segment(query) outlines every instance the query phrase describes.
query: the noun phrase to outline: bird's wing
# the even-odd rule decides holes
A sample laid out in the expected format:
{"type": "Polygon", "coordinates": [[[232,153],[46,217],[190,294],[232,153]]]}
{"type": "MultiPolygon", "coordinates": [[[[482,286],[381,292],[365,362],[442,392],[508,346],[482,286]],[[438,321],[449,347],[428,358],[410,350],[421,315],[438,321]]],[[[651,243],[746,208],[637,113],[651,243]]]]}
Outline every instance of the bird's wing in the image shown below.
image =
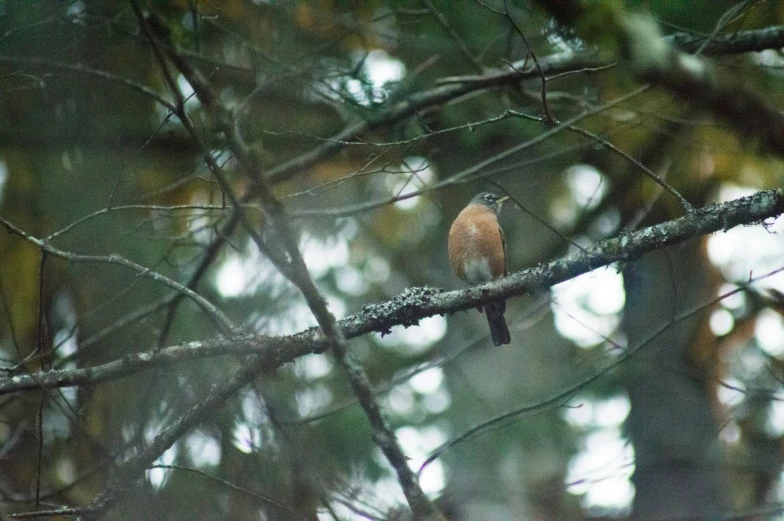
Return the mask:
{"type": "Polygon", "coordinates": [[[498,227],[501,239],[503,249],[504,261],[504,270],[503,275],[506,276],[508,275],[508,265],[507,246],[505,236],[503,230],[500,226],[498,227]]]}

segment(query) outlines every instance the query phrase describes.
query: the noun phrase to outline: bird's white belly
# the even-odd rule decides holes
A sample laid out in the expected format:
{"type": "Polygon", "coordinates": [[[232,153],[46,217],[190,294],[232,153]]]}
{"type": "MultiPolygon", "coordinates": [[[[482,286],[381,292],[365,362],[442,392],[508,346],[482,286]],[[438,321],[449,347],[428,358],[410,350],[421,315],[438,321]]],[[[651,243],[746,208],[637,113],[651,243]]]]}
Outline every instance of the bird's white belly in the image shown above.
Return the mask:
{"type": "Polygon", "coordinates": [[[466,282],[472,285],[484,283],[493,280],[492,272],[487,258],[473,258],[475,259],[464,261],[464,273],[466,282]]]}

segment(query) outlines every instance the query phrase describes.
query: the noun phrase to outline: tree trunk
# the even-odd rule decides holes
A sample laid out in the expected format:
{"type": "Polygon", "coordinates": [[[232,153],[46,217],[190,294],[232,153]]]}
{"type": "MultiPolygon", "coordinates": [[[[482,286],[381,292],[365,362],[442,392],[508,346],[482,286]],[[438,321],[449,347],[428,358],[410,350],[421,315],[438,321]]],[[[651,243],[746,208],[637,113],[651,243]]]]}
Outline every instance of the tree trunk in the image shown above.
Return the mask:
{"type": "MultiPolygon", "coordinates": [[[[649,342],[628,367],[625,377],[632,409],[626,421],[626,433],[635,450],[636,465],[633,480],[636,491],[631,519],[651,519],[717,515],[727,511],[729,493],[718,436],[719,426],[715,415],[714,384],[707,376],[710,372],[694,362],[693,354],[701,341],[713,337],[705,330],[708,314],[707,310],[674,324],[649,342]]],[[[712,298],[715,294],[715,286],[710,279],[712,272],[700,242],[694,241],[689,244],[652,253],[624,271],[627,302],[623,323],[630,347],[645,342],[661,327],[712,298]]]]}

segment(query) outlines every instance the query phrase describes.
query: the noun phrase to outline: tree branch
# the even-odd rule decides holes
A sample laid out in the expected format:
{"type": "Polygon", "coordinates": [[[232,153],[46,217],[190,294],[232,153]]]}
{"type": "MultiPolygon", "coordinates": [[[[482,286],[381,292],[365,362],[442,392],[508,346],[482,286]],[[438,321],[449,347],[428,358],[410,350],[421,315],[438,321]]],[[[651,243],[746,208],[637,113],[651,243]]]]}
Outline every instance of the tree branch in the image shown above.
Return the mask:
{"type": "MultiPolygon", "coordinates": [[[[540,4],[564,23],[575,26],[590,38],[600,32],[597,24],[601,23],[601,33],[614,38],[623,55],[628,59],[630,68],[640,80],[651,83],[668,90],[677,96],[705,109],[724,122],[745,138],[753,137],[759,140],[760,148],[784,158],[784,115],[766,103],[762,97],[740,85],[730,85],[723,81],[709,62],[697,56],[684,53],[673,47],[671,40],[662,37],[657,24],[650,19],[624,11],[622,6],[607,4],[595,8],[578,1],[554,1],[539,0],[540,4]]],[[[745,46],[732,47],[733,36],[715,37],[716,41],[724,42],[713,48],[714,52],[720,48],[748,49],[762,41],[771,43],[784,36],[784,30],[780,27],[755,36],[740,39],[745,46]]],[[[711,47],[711,40],[688,45],[696,45],[695,52],[701,52],[711,47]]]]}
{"type": "Polygon", "coordinates": [[[59,249],[51,245],[48,241],[39,239],[22,230],[0,216],[0,225],[4,226],[9,232],[19,236],[38,247],[42,252],[76,263],[117,265],[135,272],[140,276],[162,284],[186,296],[210,316],[222,332],[227,335],[231,335],[234,330],[234,326],[230,319],[218,308],[202,296],[176,281],[121,256],[117,254],[113,254],[106,256],[77,254],[59,249]]]}
{"type": "Polygon", "coordinates": [[[451,25],[444,15],[434,5],[431,0],[420,0],[430,12],[431,14],[448,34],[456,44],[459,51],[474,68],[481,73],[484,69],[484,67],[478,59],[471,53],[466,44],[457,32],[451,25]]]}
{"type": "MultiPolygon", "coordinates": [[[[295,284],[305,298],[339,364],[344,370],[369,420],[375,441],[397,473],[403,492],[416,519],[438,521],[444,519],[426,496],[419,485],[417,475],[408,467],[408,460],[397,441],[393,432],[383,417],[364,369],[349,358],[346,337],[316,286],[308,271],[298,247],[296,235],[291,228],[284,208],[269,188],[266,179],[261,175],[260,160],[257,153],[245,143],[233,113],[223,106],[204,76],[179,54],[175,47],[159,47],[154,37],[150,32],[150,28],[163,28],[162,22],[151,12],[145,18],[141,13],[136,1],[132,0],[131,4],[152,46],[159,52],[165,52],[166,56],[189,82],[199,100],[209,113],[215,129],[225,135],[228,145],[244,172],[251,180],[264,208],[268,221],[267,225],[272,231],[280,250],[270,247],[250,226],[248,230],[258,246],[290,281],[295,284]]],[[[241,213],[239,202],[231,195],[234,206],[241,213]]],[[[216,175],[224,190],[231,188],[216,175]]]]}
{"type": "MultiPolygon", "coordinates": [[[[702,50],[703,55],[723,55],[753,52],[784,47],[784,26],[779,25],[765,28],[735,32],[730,34],[717,36],[710,40],[702,50]]],[[[699,37],[686,33],[679,32],[666,36],[665,40],[683,52],[690,53],[695,52],[700,49],[707,37],[699,37]]]]}
{"type": "MultiPolygon", "coordinates": [[[[412,288],[386,302],[366,306],[359,312],[337,322],[347,339],[374,332],[387,333],[395,326],[412,326],[427,317],[471,309],[495,300],[505,299],[544,290],[552,286],[593,270],[617,262],[631,262],[649,252],[719,231],[725,231],[738,226],[759,224],[784,212],[784,188],[757,192],[750,196],[719,204],[705,206],[683,217],[609,239],[549,263],[520,271],[488,284],[447,292],[432,288],[412,288]]],[[[231,339],[220,338],[183,344],[123,357],[112,362],[89,368],[50,371],[0,378],[0,394],[45,388],[83,385],[127,376],[156,366],[211,356],[247,354],[257,354],[261,371],[271,371],[302,356],[326,351],[330,345],[328,339],[316,327],[287,337],[273,337],[249,334],[236,336],[231,339]]]]}
{"type": "Polygon", "coordinates": [[[154,438],[152,442],[138,453],[126,458],[115,466],[106,489],[92,501],[90,505],[80,512],[87,518],[91,519],[103,512],[121,498],[124,492],[136,482],[147,468],[151,467],[156,459],[192,428],[212,414],[219,406],[256,377],[263,368],[263,359],[251,358],[226,382],[213,388],[206,397],[195,404],[187,411],[170,423],[154,438]]]}

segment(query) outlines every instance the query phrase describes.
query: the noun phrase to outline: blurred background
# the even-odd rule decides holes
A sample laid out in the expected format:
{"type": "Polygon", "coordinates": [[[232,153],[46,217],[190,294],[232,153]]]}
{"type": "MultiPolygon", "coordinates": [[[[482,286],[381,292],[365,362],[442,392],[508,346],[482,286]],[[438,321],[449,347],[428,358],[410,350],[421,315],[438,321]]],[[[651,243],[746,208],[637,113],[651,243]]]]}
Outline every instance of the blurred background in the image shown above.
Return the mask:
{"type": "MultiPolygon", "coordinates": [[[[588,43],[529,2],[419,0],[351,2],[151,0],[140,5],[161,15],[169,36],[235,115],[245,140],[261,154],[274,191],[292,217],[308,269],[339,319],[415,286],[460,289],[445,256],[450,222],[477,191],[492,189],[513,196],[501,213],[511,272],[535,266],[607,237],[683,216],[683,207],[618,149],[656,173],[697,207],[781,185],[782,162],[759,152],[753,140],[728,128],[695,105],[656,88],[643,91],[624,61],[600,38],[588,43]],[[533,52],[542,64],[555,58],[574,65],[546,75],[547,111],[560,122],[578,117],[573,128],[553,133],[542,102],[542,79],[535,73],[523,81],[482,81],[493,73],[534,68],[533,52]]],[[[422,470],[421,486],[450,519],[640,519],[739,513],[774,519],[784,501],[784,276],[771,275],[736,293],[739,284],[784,266],[784,243],[777,222],[731,230],[651,253],[639,261],[600,269],[536,294],[507,301],[511,345],[493,348],[483,314],[472,310],[350,340],[350,351],[366,369],[413,470],[446,441],[513,410],[535,408],[492,424],[454,445],[422,470]],[[636,356],[584,384],[637,346],[636,356]],[[535,407],[573,387],[567,398],[535,407]]],[[[117,254],[192,287],[243,327],[264,335],[288,335],[317,325],[304,300],[232,221],[228,201],[203,161],[205,151],[216,160],[238,195],[250,186],[185,79],[170,69],[201,144],[157,98],[175,99],[132,10],[126,1],[0,1],[0,217],[70,253],[103,256],[117,254]]],[[[106,516],[137,519],[404,519],[407,507],[393,471],[371,439],[368,421],[329,353],[302,357],[249,385],[164,453],[136,488],[106,516]]],[[[0,395],[0,515],[39,509],[86,505],[104,488],[111,463],[139,448],[239,368],[235,357],[222,356],[169,365],[112,381],[0,395]]],[[[135,353],[215,336],[220,332],[200,308],[165,287],[117,266],[55,259],[2,227],[0,234],[0,376],[93,366],[135,353]]],[[[782,2],[650,1],[619,6],[655,22],[663,33],[698,41],[782,24],[782,2]]],[[[783,54],[775,49],[707,56],[721,82],[756,93],[776,108],[784,101],[783,54]]],[[[250,197],[245,212],[253,225],[263,225],[261,208],[250,197]]]]}

